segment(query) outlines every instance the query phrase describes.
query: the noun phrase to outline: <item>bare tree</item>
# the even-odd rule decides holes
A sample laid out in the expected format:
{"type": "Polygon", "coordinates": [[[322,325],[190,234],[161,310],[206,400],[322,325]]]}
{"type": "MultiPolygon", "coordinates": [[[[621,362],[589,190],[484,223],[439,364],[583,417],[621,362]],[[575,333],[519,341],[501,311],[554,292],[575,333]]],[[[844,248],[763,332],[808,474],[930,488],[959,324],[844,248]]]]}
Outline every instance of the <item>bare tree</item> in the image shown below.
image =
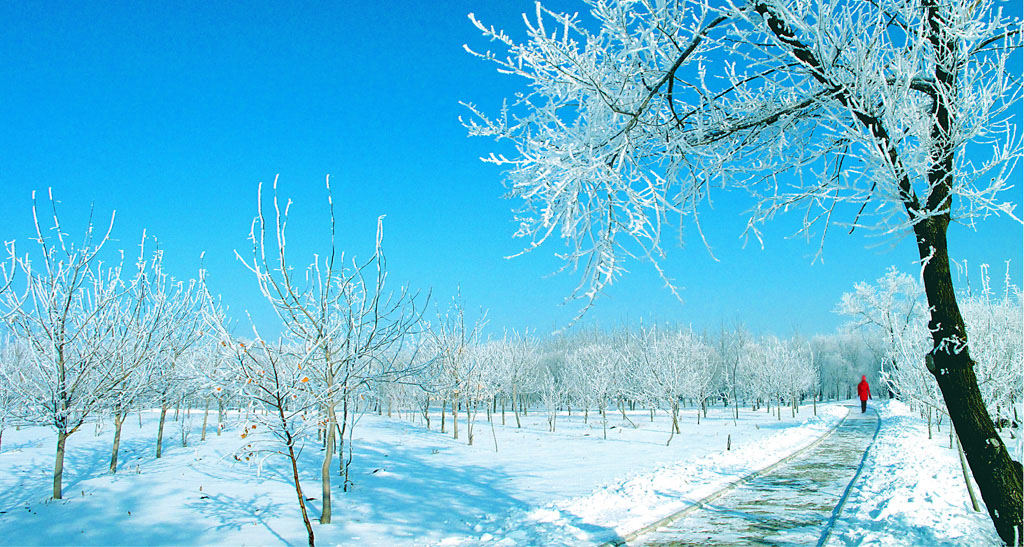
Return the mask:
{"type": "Polygon", "coordinates": [[[649,259],[658,269],[662,237],[676,219],[690,218],[700,235],[699,206],[719,188],[743,188],[754,197],[746,234],[760,239],[759,225],[786,210],[803,214],[802,236],[823,238],[829,226],[868,229],[893,238],[914,234],[930,311],[928,367],[940,388],[997,531],[1005,542],[1020,542],[1022,517],[1022,467],[1011,459],[984,407],[950,273],[947,232],[952,221],[969,225],[995,214],[1015,218],[1013,202],[1005,201],[1021,154],[1021,138],[1011,115],[1021,96],[1021,78],[1012,71],[1021,47],[1020,21],[1007,16],[995,0],[884,0],[877,2],[758,0],[717,3],[689,0],[682,2],[590,2],[593,21],[537,7],[536,17],[527,21],[527,40],[521,43],[473,18],[480,31],[507,51],[478,53],[501,71],[524,78],[527,89],[493,118],[470,105],[474,117],[466,122],[471,133],[511,141],[517,156],[492,155],[487,161],[507,166],[510,195],[523,199],[518,235],[529,238],[531,250],[556,233],[571,243],[566,265],[582,265],[583,278],[575,294],[590,305],[602,289],[623,273],[625,258],[649,259]]]}
{"type": "MultiPolygon", "coordinates": [[[[396,354],[407,336],[417,328],[422,312],[416,301],[418,296],[404,287],[394,292],[386,288],[387,266],[382,246],[384,217],[378,219],[374,255],[367,260],[346,265],[345,255],[336,248],[334,206],[328,177],[326,184],[331,233],[326,255],[316,255],[305,270],[294,270],[287,258],[286,228],[291,200],[282,205],[276,192],[277,178],[273,186],[273,220],[267,221],[261,183],[257,193],[257,215],[253,221],[249,237],[253,245],[251,260],[236,255],[256,277],[262,294],[274,308],[288,335],[315,357],[309,361],[326,417],[326,450],[321,470],[323,503],[320,524],[331,523],[331,498],[330,467],[335,450],[343,454],[345,432],[351,437],[359,409],[354,395],[371,381],[385,377],[396,379],[411,376],[414,371],[397,365],[390,357],[396,354]],[[340,426],[336,417],[339,405],[342,413],[340,426]],[[274,238],[268,244],[267,231],[274,238]]],[[[349,446],[349,458],[339,457],[339,470],[348,486],[348,464],[352,460],[349,446]]]]}
{"type": "Polygon", "coordinates": [[[193,350],[204,336],[202,313],[204,290],[195,278],[184,281],[175,279],[163,270],[161,256],[159,250],[152,264],[151,276],[147,279],[148,297],[159,311],[158,319],[152,328],[154,332],[149,341],[149,345],[160,349],[161,353],[154,357],[159,361],[152,369],[148,382],[151,394],[160,407],[156,448],[156,457],[160,458],[162,454],[166,415],[171,405],[185,398],[192,374],[186,362],[193,350]]]}
{"type": "Polygon", "coordinates": [[[308,547],[314,547],[314,534],[308,514],[298,469],[298,459],[312,425],[316,423],[316,409],[323,403],[310,380],[308,363],[313,354],[296,345],[287,346],[283,340],[270,344],[261,338],[257,329],[253,327],[254,338],[248,341],[232,336],[222,309],[206,290],[207,298],[202,311],[207,324],[219,340],[219,348],[227,357],[223,362],[238,385],[238,391],[250,400],[268,410],[267,414],[253,413],[249,416],[254,423],[245,423],[240,438],[248,440],[235,457],[249,462],[266,454],[284,455],[288,458],[292,473],[292,483],[308,538],[308,547]],[[264,431],[268,431],[271,438],[259,440],[264,431]],[[264,426],[259,432],[257,424],[264,426]]]}
{"type": "Polygon", "coordinates": [[[148,390],[148,384],[162,351],[163,333],[161,326],[165,310],[161,304],[153,301],[150,291],[151,274],[160,269],[158,265],[162,260],[162,254],[158,251],[154,254],[152,268],[145,258],[145,247],[146,237],[144,233],[137,265],[137,272],[128,289],[120,299],[112,303],[111,319],[114,323],[108,342],[110,348],[107,353],[111,365],[116,370],[121,382],[111,387],[104,404],[114,419],[114,434],[109,471],[116,474],[122,427],[129,411],[133,410],[148,390]]]}
{"type": "Polygon", "coordinates": [[[444,314],[438,311],[436,324],[426,331],[431,338],[442,380],[443,391],[446,400],[450,400],[453,437],[459,439],[458,412],[460,406],[465,407],[467,436],[468,444],[472,444],[471,395],[477,391],[475,384],[479,373],[480,361],[472,354],[472,350],[479,341],[482,330],[486,324],[486,312],[473,323],[468,325],[465,315],[465,309],[460,296],[455,296],[444,314]]]}
{"type": "MultiPolygon", "coordinates": [[[[106,231],[96,232],[91,217],[80,244],[71,241],[63,231],[52,192],[49,196],[52,214],[52,237],[46,236],[39,217],[40,211],[33,192],[33,213],[39,254],[35,263],[26,256],[17,258],[17,267],[24,277],[24,290],[21,294],[13,288],[0,295],[9,329],[25,348],[24,361],[19,368],[23,381],[11,385],[39,421],[50,424],[58,433],[53,478],[53,499],[61,499],[62,482],[66,441],[96,411],[102,408],[106,396],[124,381],[126,373],[110,361],[108,344],[116,322],[112,317],[114,305],[126,290],[120,278],[121,264],[105,268],[99,255],[112,231],[114,214],[106,231]]],[[[13,275],[13,271],[4,271],[5,275],[13,275]]]]}

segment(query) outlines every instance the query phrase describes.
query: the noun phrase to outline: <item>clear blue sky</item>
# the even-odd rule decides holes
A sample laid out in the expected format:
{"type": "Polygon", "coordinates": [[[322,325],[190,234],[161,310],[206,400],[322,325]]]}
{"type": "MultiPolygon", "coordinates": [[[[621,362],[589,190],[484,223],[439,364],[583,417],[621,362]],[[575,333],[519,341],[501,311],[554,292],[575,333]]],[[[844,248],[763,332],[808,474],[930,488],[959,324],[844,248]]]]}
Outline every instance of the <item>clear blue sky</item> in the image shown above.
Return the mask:
{"type": "MultiPolygon", "coordinates": [[[[326,244],[325,174],[331,174],[339,218],[341,247],[364,257],[372,250],[376,217],[386,213],[385,236],[392,282],[430,290],[442,304],[460,287],[468,308],[488,308],[492,330],[532,328],[545,332],[568,323],[579,304],[560,305],[577,280],[570,275],[549,276],[558,266],[559,242],[512,261],[502,258],[520,250],[509,211],[517,204],[502,199],[501,173],[476,159],[493,149],[492,141],[468,138],[457,117],[465,113],[458,100],[474,102],[493,112],[515,83],[461,50],[466,42],[487,48],[465,14],[513,31],[521,29],[520,13],[532,10],[532,2],[455,1],[451,2],[336,2],[289,4],[277,2],[118,2],[0,2],[0,189],[0,237],[28,248],[31,191],[53,187],[70,228],[77,234],[91,203],[102,217],[117,209],[117,243],[132,253],[143,228],[160,239],[173,274],[194,277],[203,250],[213,290],[221,293],[235,315],[246,308],[266,330],[274,324],[251,275],[232,257],[234,248],[245,254],[258,181],[269,183],[280,173],[280,192],[294,200],[290,236],[292,261],[301,265],[326,244]]],[[[723,322],[742,321],[755,330],[780,334],[830,332],[843,321],[830,311],[853,282],[878,278],[890,264],[911,272],[916,253],[910,240],[869,250],[874,242],[836,229],[827,242],[824,264],[810,264],[816,246],[785,238],[797,219],[784,219],[768,227],[764,249],[740,242],[746,197],[725,195],[703,219],[719,262],[714,262],[693,238],[685,248],[670,247],[666,268],[683,288],[684,305],[674,300],[648,264],[633,263],[630,275],[600,300],[585,322],[612,325],[649,317],[713,328],[723,322]]],[[[1003,259],[1014,260],[1014,283],[1021,284],[1022,228],[1012,221],[996,218],[974,232],[954,225],[950,250],[956,258],[992,263],[1001,278],[1003,259]]]]}

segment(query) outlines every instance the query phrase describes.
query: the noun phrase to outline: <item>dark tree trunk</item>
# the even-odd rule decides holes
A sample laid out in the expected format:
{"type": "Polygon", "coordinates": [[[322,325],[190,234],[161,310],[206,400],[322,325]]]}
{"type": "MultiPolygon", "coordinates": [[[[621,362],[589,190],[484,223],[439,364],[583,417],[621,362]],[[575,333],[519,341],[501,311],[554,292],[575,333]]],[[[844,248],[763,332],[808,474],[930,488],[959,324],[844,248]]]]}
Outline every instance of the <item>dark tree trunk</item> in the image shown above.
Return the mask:
{"type": "Polygon", "coordinates": [[[968,351],[966,331],[956,299],[950,272],[946,236],[948,214],[919,222],[915,227],[919,252],[924,263],[923,280],[931,314],[929,325],[933,339],[933,349],[928,356],[928,367],[937,382],[983,500],[1001,538],[1007,543],[1021,545],[1022,531],[1022,465],[1013,461],[997,432],[980,393],[972,359],[968,351]]]}

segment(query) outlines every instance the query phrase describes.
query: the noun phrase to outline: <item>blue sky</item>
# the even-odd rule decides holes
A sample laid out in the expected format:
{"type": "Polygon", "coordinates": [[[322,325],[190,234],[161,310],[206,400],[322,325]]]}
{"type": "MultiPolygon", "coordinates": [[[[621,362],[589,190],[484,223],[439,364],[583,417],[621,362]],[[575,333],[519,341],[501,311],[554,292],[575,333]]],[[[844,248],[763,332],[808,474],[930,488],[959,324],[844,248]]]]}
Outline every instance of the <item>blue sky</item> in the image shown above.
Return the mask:
{"type": "MultiPolygon", "coordinates": [[[[514,261],[502,258],[520,250],[510,212],[516,203],[504,199],[500,171],[477,160],[495,147],[489,140],[468,138],[457,117],[466,113],[458,101],[472,101],[493,112],[515,83],[461,50],[464,42],[486,47],[465,14],[511,30],[521,29],[520,13],[532,10],[532,2],[473,2],[324,2],[299,6],[265,2],[53,3],[8,2],[0,4],[4,30],[0,45],[0,239],[17,239],[24,250],[31,232],[30,191],[53,188],[69,228],[78,232],[92,203],[101,217],[117,209],[116,243],[132,253],[143,228],[159,238],[169,267],[179,277],[194,276],[203,250],[212,290],[221,293],[234,314],[247,309],[266,330],[276,327],[251,275],[234,258],[233,249],[246,254],[257,184],[280,175],[280,192],[294,201],[290,233],[292,262],[302,264],[326,245],[325,175],[330,174],[339,218],[340,248],[364,257],[372,250],[376,218],[385,213],[385,241],[392,281],[428,291],[442,304],[460,289],[468,308],[488,308],[491,330],[528,328],[546,332],[565,325],[576,313],[579,303],[561,304],[577,281],[572,275],[549,276],[560,264],[552,255],[562,249],[558,241],[514,261]]],[[[584,321],[609,326],[654,318],[712,328],[739,320],[758,331],[781,334],[829,332],[843,321],[830,311],[853,282],[878,278],[890,264],[911,272],[916,252],[909,240],[867,249],[878,242],[837,230],[828,238],[823,264],[810,264],[816,245],[786,238],[797,219],[784,219],[767,227],[764,249],[740,241],[748,199],[738,194],[721,196],[703,219],[719,262],[714,262],[694,237],[682,248],[670,245],[666,269],[683,289],[684,304],[676,302],[649,265],[633,262],[630,275],[608,291],[584,321]]],[[[1021,283],[1022,228],[1011,220],[995,218],[974,231],[956,225],[951,230],[951,253],[971,264],[992,263],[1001,276],[1003,260],[1013,259],[1013,281],[1021,283]]]]}

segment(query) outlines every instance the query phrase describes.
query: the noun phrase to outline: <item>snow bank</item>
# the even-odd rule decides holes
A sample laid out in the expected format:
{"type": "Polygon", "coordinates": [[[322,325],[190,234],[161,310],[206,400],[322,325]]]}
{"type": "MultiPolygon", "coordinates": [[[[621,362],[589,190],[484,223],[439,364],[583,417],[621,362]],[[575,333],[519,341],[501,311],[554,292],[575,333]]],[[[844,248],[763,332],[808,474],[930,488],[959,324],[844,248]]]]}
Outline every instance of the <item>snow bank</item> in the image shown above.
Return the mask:
{"type": "Polygon", "coordinates": [[[890,401],[878,406],[882,422],[877,441],[867,456],[861,478],[854,487],[828,545],[857,546],[956,545],[969,546],[1002,545],[983,505],[981,512],[972,512],[956,449],[949,449],[948,429],[935,431],[932,439],[927,438],[927,424],[900,401],[890,401]]]}

